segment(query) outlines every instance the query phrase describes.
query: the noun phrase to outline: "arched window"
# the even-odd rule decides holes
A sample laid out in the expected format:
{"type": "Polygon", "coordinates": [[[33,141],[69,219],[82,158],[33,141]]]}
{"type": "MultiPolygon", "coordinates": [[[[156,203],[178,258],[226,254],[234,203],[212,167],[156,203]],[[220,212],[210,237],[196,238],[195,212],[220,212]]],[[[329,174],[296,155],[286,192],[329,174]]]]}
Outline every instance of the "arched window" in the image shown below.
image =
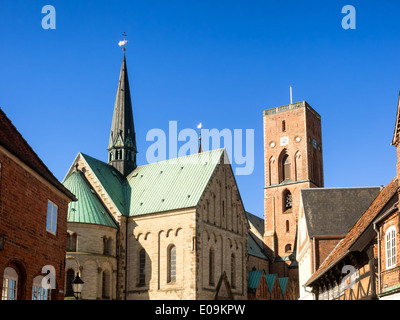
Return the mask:
{"type": "Polygon", "coordinates": [[[271,157],[269,161],[268,175],[268,179],[269,185],[271,185],[277,183],[276,178],[275,158],[273,157],[271,157]]]}
{"type": "Polygon", "coordinates": [[[72,234],[68,233],[67,236],[67,252],[76,252],[77,234],[75,233],[72,234]]]}
{"type": "Polygon", "coordinates": [[[234,288],[236,287],[236,265],[235,256],[232,252],[231,259],[231,287],[234,288]]]}
{"type": "Polygon", "coordinates": [[[107,255],[112,255],[112,238],[110,238],[112,237],[108,238],[107,243],[107,255]]]}
{"type": "Polygon", "coordinates": [[[302,161],[301,153],[299,152],[297,152],[295,156],[295,166],[294,171],[295,169],[294,177],[295,181],[297,181],[303,179],[302,161]]]}
{"type": "Polygon", "coordinates": [[[283,204],[283,211],[285,212],[292,209],[292,195],[289,190],[286,190],[283,194],[283,199],[284,203],[283,204]]]}
{"type": "Polygon", "coordinates": [[[286,123],[284,119],[282,122],[282,132],[285,132],[286,130],[286,123]]]}
{"type": "Polygon", "coordinates": [[[385,234],[385,238],[386,242],[385,241],[386,247],[386,269],[391,268],[395,266],[397,262],[396,261],[396,226],[392,226],[387,229],[387,230],[385,234]]]}
{"type": "Polygon", "coordinates": [[[213,286],[215,283],[214,279],[215,267],[215,253],[214,248],[211,247],[209,251],[209,285],[213,286]]]}
{"type": "Polygon", "coordinates": [[[282,160],[282,181],[287,181],[291,179],[291,166],[290,157],[287,155],[285,155],[282,160]]]}
{"type": "Polygon", "coordinates": [[[292,250],[292,245],[291,244],[287,244],[285,247],[285,252],[291,252],[292,250]]]}
{"type": "Polygon", "coordinates": [[[75,277],[75,273],[73,269],[68,269],[66,273],[66,287],[65,296],[67,297],[72,296],[74,295],[72,287],[72,282],[75,277]]]}
{"type": "Polygon", "coordinates": [[[177,281],[176,280],[176,247],[173,245],[171,245],[168,250],[168,275],[167,280],[169,283],[177,281]]]}
{"type": "Polygon", "coordinates": [[[145,282],[146,276],[145,278],[146,260],[146,253],[144,249],[141,249],[139,252],[139,260],[138,258],[139,264],[139,269],[138,286],[145,286],[145,282]]]}
{"type": "Polygon", "coordinates": [[[104,271],[102,277],[102,298],[105,299],[110,299],[110,275],[108,271],[104,271]]]}
{"type": "Polygon", "coordinates": [[[18,275],[17,271],[14,268],[8,267],[4,270],[3,278],[2,299],[3,300],[17,300],[18,277],[18,275]]]}
{"type": "Polygon", "coordinates": [[[286,220],[286,232],[289,232],[290,230],[289,220],[286,220]]]}
{"type": "Polygon", "coordinates": [[[103,238],[103,254],[106,255],[111,255],[112,253],[112,238],[107,238],[105,235],[103,238]]]}

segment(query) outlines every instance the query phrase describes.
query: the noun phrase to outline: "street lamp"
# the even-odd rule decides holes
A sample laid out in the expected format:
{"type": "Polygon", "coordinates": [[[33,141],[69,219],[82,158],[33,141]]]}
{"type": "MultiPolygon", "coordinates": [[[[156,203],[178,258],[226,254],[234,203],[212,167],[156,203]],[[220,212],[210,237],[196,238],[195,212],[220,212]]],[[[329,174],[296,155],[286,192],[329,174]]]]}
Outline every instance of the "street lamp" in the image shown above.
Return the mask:
{"type": "Polygon", "coordinates": [[[80,298],[84,282],[82,280],[79,276],[79,273],[77,272],[76,276],[71,282],[74,295],[75,299],[77,300],[80,298]]]}

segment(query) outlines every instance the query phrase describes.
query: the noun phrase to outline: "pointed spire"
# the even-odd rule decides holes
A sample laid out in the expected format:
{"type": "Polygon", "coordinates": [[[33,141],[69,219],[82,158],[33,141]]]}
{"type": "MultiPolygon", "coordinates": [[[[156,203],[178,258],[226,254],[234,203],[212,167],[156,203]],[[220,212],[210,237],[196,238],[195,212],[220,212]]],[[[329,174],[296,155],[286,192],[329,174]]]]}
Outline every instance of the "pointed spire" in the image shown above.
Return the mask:
{"type": "Polygon", "coordinates": [[[125,50],[124,51],[117,91],[112,122],[108,149],[109,153],[109,159],[108,163],[112,165],[125,176],[127,175],[136,168],[136,157],[137,151],[135,134],[131,99],[129,83],[126,63],[125,50]]]}

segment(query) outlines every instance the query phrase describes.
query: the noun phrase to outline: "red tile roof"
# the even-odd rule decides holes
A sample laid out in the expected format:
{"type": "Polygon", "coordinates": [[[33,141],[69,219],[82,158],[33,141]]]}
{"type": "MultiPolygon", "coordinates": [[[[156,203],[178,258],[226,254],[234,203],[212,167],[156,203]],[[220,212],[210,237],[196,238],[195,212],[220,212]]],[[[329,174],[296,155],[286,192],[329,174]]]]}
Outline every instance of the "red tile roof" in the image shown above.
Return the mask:
{"type": "Polygon", "coordinates": [[[0,107],[0,146],[2,146],[16,157],[62,192],[68,196],[71,200],[76,201],[75,196],[59,182],[52,173],[42,161],[23,137],[16,128],[0,107]]]}
{"type": "Polygon", "coordinates": [[[370,206],[350,230],[343,240],[339,243],[319,268],[310,278],[305,285],[310,286],[314,281],[320,277],[338,262],[344,258],[349,252],[350,247],[374,220],[391,198],[396,194],[398,187],[398,181],[396,176],[379,194],[370,206]]]}

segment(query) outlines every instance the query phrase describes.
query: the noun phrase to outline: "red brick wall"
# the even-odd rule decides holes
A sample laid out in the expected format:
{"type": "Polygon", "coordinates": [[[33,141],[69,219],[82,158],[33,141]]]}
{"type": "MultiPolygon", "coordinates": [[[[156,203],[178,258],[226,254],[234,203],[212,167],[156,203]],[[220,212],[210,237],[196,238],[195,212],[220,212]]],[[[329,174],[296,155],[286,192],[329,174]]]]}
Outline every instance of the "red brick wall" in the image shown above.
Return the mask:
{"type": "Polygon", "coordinates": [[[300,190],[303,188],[309,188],[314,186],[308,182],[300,182],[295,184],[283,185],[265,189],[265,195],[264,199],[265,209],[265,242],[268,247],[275,252],[276,255],[283,256],[290,255],[285,250],[286,244],[291,244],[293,250],[296,237],[296,230],[298,222],[298,216],[300,205],[300,190]],[[284,194],[287,189],[292,195],[292,209],[287,211],[283,211],[284,203],[284,194]],[[288,220],[289,232],[287,232],[287,222],[288,220]],[[275,236],[267,236],[272,234],[274,231],[275,236]]]}
{"type": "Polygon", "coordinates": [[[316,239],[315,244],[316,248],[315,249],[316,258],[315,256],[316,265],[317,270],[321,264],[333,250],[340,241],[343,238],[339,238],[335,239],[316,239]]]}
{"type": "Polygon", "coordinates": [[[49,184],[42,182],[22,166],[4,153],[0,151],[0,233],[5,236],[4,250],[0,251],[0,287],[2,287],[4,269],[8,266],[14,266],[19,273],[18,299],[31,300],[33,279],[38,275],[46,276],[40,272],[46,264],[55,267],[56,289],[51,291],[51,299],[63,299],[64,283],[64,269],[67,226],[67,215],[68,201],[49,184]],[[57,230],[55,235],[46,231],[46,220],[48,199],[58,206],[57,230]]]}

